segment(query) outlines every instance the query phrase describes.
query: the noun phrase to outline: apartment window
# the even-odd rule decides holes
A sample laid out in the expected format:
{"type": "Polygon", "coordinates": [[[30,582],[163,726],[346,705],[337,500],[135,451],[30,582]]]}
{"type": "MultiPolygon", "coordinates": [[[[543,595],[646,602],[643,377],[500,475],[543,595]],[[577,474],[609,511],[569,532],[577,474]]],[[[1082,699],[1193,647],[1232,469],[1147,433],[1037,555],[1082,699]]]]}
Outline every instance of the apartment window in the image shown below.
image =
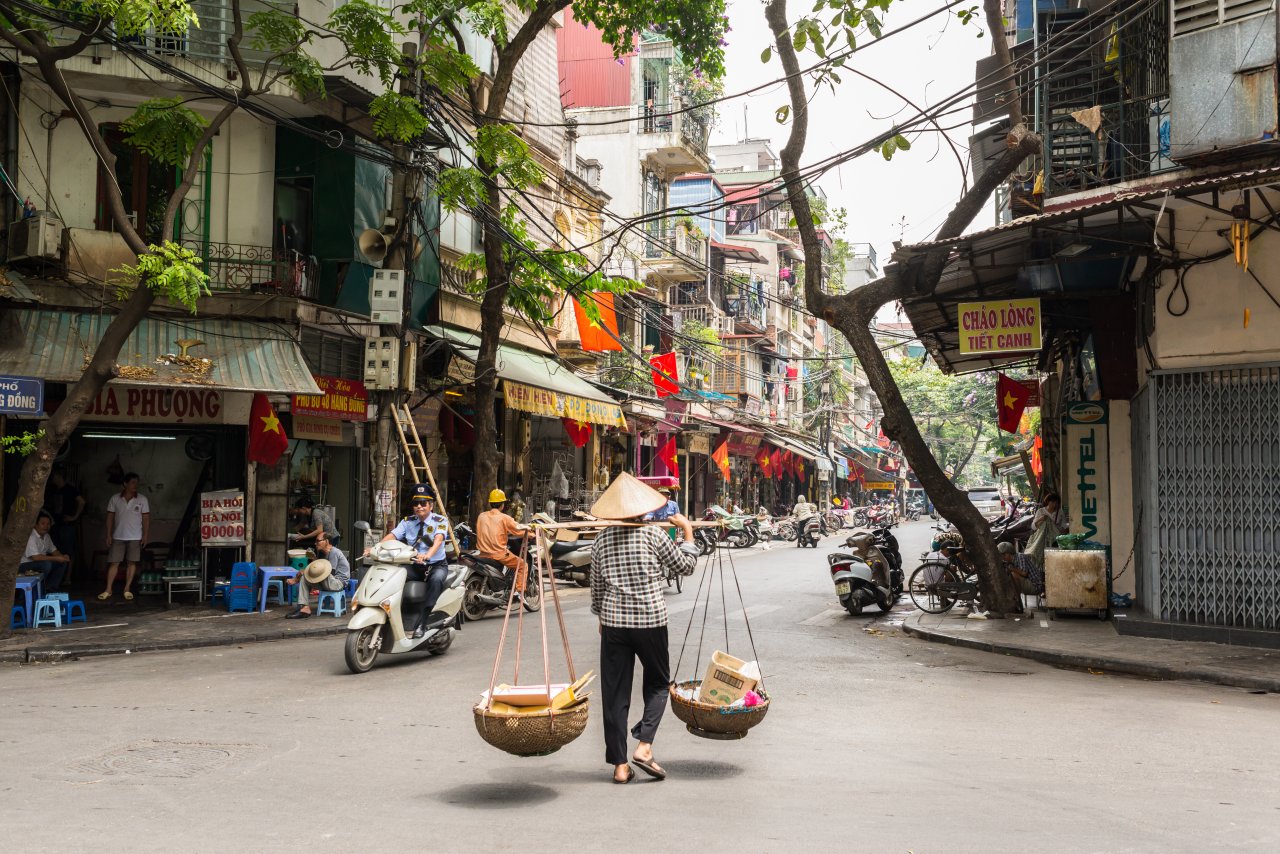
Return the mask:
{"type": "MultiPolygon", "coordinates": [[[[166,235],[162,234],[165,211],[170,197],[176,186],[178,169],[158,163],[126,142],[123,133],[117,125],[103,127],[103,138],[116,157],[115,177],[121,193],[125,210],[131,216],[136,230],[147,242],[159,244],[166,235]]],[[[117,230],[107,204],[108,187],[101,170],[97,170],[96,229],[107,231],[117,230]]]]}
{"type": "Polygon", "coordinates": [[[1268,12],[1273,8],[1273,0],[1172,0],[1172,33],[1174,37],[1233,22],[1268,12]]]}
{"type": "Polygon", "coordinates": [[[733,235],[758,234],[759,222],[758,203],[754,202],[747,204],[731,205],[727,212],[727,233],[733,235]]]}

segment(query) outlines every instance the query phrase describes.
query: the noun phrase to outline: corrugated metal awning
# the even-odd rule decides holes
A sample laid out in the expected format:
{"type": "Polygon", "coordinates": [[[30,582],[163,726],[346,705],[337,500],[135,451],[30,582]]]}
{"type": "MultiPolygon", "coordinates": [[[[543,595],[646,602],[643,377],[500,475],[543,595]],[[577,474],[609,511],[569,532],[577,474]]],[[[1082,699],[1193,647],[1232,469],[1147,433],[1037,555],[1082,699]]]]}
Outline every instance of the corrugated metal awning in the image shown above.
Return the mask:
{"type": "MultiPolygon", "coordinates": [[[[134,369],[116,381],[136,385],[184,386],[193,385],[229,390],[273,392],[283,394],[321,394],[297,344],[279,325],[223,318],[194,319],[150,316],[145,317],[123,345],[116,363],[134,369]],[[181,341],[185,343],[188,357],[212,360],[213,368],[205,378],[198,379],[181,363],[167,364],[157,359],[167,355],[182,355],[181,341]]],[[[0,374],[38,377],[49,382],[73,383],[81,378],[86,363],[115,315],[31,309],[7,312],[0,327],[0,374]]]]}

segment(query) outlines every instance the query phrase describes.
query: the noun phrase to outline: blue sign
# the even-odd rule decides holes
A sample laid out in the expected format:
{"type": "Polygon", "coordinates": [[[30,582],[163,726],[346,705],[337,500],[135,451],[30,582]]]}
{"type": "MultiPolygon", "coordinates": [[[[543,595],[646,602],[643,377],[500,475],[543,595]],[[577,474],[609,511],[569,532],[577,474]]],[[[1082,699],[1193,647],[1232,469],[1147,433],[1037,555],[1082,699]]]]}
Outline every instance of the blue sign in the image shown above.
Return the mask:
{"type": "Polygon", "coordinates": [[[6,415],[40,417],[44,417],[44,381],[38,378],[6,376],[0,376],[0,414],[6,415]]]}

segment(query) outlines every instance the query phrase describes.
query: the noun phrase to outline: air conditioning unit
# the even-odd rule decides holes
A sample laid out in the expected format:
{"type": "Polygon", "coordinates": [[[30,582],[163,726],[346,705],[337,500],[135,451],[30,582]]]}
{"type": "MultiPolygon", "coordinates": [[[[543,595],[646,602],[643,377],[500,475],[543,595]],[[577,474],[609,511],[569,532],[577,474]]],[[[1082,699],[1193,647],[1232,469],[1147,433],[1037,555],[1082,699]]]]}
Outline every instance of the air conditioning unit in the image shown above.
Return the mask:
{"type": "Polygon", "coordinates": [[[792,402],[796,400],[798,396],[798,390],[794,385],[788,384],[785,389],[785,401],[792,402]]]}
{"type": "Polygon", "coordinates": [[[58,259],[60,252],[63,224],[60,219],[44,212],[38,212],[33,215],[19,220],[10,224],[8,234],[8,261],[28,259],[58,259]]]}
{"type": "Polygon", "coordinates": [[[400,377],[400,341],[392,336],[366,339],[364,382],[368,388],[376,390],[396,390],[400,377]]]}

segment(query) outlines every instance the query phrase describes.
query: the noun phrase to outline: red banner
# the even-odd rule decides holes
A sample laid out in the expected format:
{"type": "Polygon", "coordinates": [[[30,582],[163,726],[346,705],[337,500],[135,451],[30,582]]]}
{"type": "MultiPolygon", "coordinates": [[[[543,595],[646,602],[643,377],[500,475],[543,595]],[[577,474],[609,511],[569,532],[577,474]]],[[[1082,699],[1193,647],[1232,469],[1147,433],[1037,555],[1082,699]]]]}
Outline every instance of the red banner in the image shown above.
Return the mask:
{"type": "Polygon", "coordinates": [[[365,386],[361,381],[343,379],[327,376],[312,376],[322,391],[322,395],[293,395],[292,400],[292,411],[296,414],[350,421],[367,421],[368,394],[365,386]]]}

